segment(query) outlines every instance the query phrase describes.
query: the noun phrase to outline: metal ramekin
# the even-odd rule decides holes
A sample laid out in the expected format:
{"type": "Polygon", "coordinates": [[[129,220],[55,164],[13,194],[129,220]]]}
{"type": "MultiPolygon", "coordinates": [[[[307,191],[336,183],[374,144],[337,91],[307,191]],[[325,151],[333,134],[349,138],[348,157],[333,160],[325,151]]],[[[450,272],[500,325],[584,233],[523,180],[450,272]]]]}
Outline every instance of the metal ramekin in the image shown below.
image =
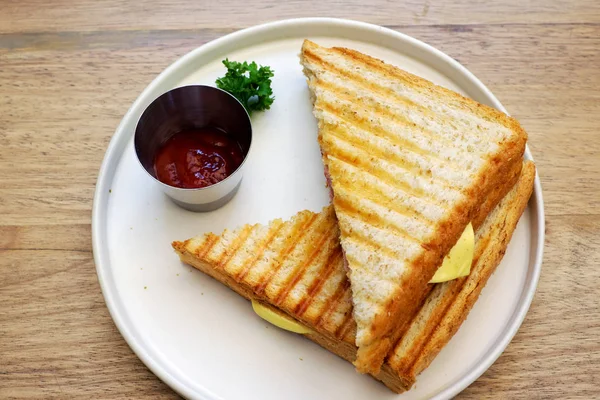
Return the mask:
{"type": "Polygon", "coordinates": [[[220,208],[233,198],[241,183],[243,169],[252,143],[252,130],[250,118],[246,110],[238,100],[227,92],[211,86],[191,85],[173,89],[156,98],[145,110],[137,123],[134,140],[135,152],[141,165],[167,196],[180,206],[191,211],[210,211],[220,208]],[[158,180],[154,168],[154,159],[159,149],[171,136],[185,129],[206,127],[207,126],[220,128],[236,139],[240,143],[244,157],[240,166],[227,178],[213,185],[203,188],[187,189],[171,186],[158,180]]]}

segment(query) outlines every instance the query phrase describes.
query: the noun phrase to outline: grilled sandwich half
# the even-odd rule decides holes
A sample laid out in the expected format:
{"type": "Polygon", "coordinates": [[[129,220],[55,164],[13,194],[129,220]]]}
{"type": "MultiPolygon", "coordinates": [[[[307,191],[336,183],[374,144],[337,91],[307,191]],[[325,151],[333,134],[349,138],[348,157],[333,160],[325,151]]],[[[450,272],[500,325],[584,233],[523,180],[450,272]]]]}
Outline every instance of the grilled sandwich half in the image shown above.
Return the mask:
{"type": "MultiPolygon", "coordinates": [[[[320,214],[302,210],[289,221],[275,220],[267,225],[248,225],[217,235],[210,233],[172,244],[182,260],[218,280],[248,299],[260,301],[263,305],[308,327],[311,331],[304,336],[352,363],[356,357],[356,325],[352,311],[353,307],[350,286],[345,270],[337,220],[332,206],[328,206],[320,214]]],[[[401,338],[391,350],[381,371],[373,376],[395,391],[400,392],[410,389],[416,377],[433,359],[454,334],[471,309],[486,281],[501,260],[513,232],[531,194],[535,170],[532,162],[527,162],[519,173],[510,175],[491,193],[485,206],[480,207],[477,216],[475,257],[470,275],[450,282],[426,285],[427,296],[425,302],[418,305],[408,324],[397,335],[401,338]]]]}
{"type": "Polygon", "coordinates": [[[319,129],[318,138],[327,175],[332,191],[332,201],[339,224],[341,241],[351,287],[358,353],[355,365],[360,372],[378,373],[386,355],[428,291],[430,281],[443,259],[493,191],[512,173],[520,169],[527,136],[517,121],[502,113],[367,55],[346,48],[324,48],[306,39],[302,47],[301,60],[310,90],[319,129]]]}

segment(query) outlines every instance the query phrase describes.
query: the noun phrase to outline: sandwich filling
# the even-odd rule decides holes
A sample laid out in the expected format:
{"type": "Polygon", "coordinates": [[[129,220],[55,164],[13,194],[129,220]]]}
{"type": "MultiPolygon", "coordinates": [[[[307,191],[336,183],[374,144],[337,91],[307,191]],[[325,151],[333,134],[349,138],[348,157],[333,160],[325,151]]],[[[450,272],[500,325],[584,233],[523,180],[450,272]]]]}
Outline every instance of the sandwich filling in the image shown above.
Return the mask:
{"type": "Polygon", "coordinates": [[[312,332],[312,330],[289,317],[283,314],[263,305],[259,302],[255,300],[251,300],[252,306],[254,311],[260,318],[281,329],[300,334],[307,334],[312,332]]]}
{"type": "Polygon", "coordinates": [[[436,272],[430,282],[431,283],[439,283],[455,279],[469,275],[473,259],[475,244],[475,237],[473,227],[471,223],[469,223],[456,244],[445,257],[441,266],[436,272]]]}

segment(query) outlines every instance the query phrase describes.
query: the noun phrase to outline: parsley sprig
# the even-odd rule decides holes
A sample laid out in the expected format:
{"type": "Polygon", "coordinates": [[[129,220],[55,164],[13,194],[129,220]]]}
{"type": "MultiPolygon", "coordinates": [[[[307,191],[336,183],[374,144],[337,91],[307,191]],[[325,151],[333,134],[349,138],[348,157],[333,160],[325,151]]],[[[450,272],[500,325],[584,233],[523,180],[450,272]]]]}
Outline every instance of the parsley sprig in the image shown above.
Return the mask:
{"type": "Polygon", "coordinates": [[[245,62],[241,63],[224,59],[223,63],[227,69],[227,73],[222,77],[216,80],[217,87],[228,92],[238,99],[250,114],[254,111],[261,111],[269,109],[274,100],[271,84],[271,78],[275,75],[269,66],[259,66],[254,62],[249,63],[245,62]]]}

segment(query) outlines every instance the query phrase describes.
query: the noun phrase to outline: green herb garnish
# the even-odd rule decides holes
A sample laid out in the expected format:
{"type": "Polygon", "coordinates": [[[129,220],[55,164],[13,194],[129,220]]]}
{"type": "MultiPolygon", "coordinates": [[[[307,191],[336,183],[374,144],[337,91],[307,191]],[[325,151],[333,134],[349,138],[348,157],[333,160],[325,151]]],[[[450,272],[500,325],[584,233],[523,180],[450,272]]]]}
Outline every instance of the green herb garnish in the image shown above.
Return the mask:
{"type": "Polygon", "coordinates": [[[217,87],[228,92],[238,99],[250,114],[254,111],[261,111],[269,109],[274,100],[271,84],[271,78],[275,75],[269,66],[259,66],[254,62],[249,63],[245,62],[241,63],[225,59],[223,62],[227,69],[227,73],[222,77],[216,80],[217,87]]]}

